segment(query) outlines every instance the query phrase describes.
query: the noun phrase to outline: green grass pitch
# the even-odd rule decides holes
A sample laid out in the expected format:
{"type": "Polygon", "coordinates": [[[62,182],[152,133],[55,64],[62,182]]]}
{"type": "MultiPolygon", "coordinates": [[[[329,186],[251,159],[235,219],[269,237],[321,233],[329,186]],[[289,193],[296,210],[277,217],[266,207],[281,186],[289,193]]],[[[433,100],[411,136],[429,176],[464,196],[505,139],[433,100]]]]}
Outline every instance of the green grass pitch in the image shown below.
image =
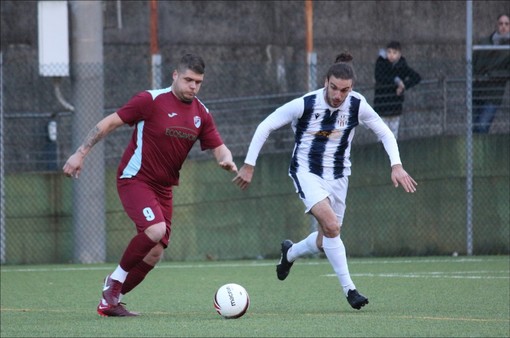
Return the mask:
{"type": "Polygon", "coordinates": [[[370,303],[360,311],[350,308],[342,293],[337,279],[325,258],[302,259],[295,263],[286,281],[276,280],[275,260],[203,262],[165,262],[160,264],[138,288],[124,298],[129,310],[142,312],[141,317],[119,318],[101,318],[95,310],[100,297],[103,278],[115,268],[113,264],[73,265],[1,266],[1,337],[256,337],[510,337],[510,256],[459,257],[350,258],[349,263],[351,275],[359,290],[369,298],[370,303]],[[250,295],[251,305],[246,315],[239,319],[225,320],[214,311],[213,296],[218,287],[229,282],[233,282],[243,285],[250,295]]]}

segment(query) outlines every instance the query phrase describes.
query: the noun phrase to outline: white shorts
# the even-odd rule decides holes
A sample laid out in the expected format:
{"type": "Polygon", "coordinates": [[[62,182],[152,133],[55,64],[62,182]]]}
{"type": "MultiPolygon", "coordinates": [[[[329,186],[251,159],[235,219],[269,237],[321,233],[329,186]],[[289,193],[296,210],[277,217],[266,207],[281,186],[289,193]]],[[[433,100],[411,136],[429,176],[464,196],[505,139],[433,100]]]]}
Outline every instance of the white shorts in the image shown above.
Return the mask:
{"type": "Polygon", "coordinates": [[[344,177],[334,180],[325,180],[314,174],[305,172],[303,173],[298,173],[295,175],[289,175],[292,179],[297,193],[305,205],[305,213],[309,213],[313,206],[326,198],[329,198],[331,206],[337,217],[340,224],[342,225],[346,207],[346,198],[348,187],[348,177],[344,177]]]}

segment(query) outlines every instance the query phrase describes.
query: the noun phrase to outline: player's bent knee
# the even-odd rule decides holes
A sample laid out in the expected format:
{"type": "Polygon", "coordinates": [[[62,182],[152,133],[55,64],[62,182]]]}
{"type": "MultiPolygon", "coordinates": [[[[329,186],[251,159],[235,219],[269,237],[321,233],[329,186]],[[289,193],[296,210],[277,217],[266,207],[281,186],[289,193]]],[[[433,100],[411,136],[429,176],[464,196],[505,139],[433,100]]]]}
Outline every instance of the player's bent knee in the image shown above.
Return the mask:
{"type": "Polygon", "coordinates": [[[327,233],[326,232],[325,237],[332,238],[339,237],[339,232],[329,232],[331,233],[327,233]]]}
{"type": "Polygon", "coordinates": [[[162,239],[166,232],[166,225],[164,222],[160,222],[152,225],[145,229],[145,232],[148,237],[155,242],[159,242],[162,239]]]}
{"type": "Polygon", "coordinates": [[[333,238],[339,236],[340,232],[340,228],[337,226],[334,226],[330,227],[325,227],[324,230],[324,236],[326,237],[333,238]]]}

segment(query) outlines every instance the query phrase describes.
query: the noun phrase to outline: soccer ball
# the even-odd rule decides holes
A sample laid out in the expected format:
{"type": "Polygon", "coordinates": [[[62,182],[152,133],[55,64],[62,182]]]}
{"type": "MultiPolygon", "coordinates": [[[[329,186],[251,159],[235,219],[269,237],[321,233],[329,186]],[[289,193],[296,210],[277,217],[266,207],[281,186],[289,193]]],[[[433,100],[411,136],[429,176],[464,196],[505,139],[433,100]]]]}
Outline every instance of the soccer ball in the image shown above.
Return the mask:
{"type": "Polygon", "coordinates": [[[222,286],[217,290],[214,296],[214,306],[217,312],[223,317],[229,319],[233,319],[242,317],[246,312],[250,304],[250,299],[248,294],[244,287],[238,284],[233,283],[229,283],[222,286]]]}

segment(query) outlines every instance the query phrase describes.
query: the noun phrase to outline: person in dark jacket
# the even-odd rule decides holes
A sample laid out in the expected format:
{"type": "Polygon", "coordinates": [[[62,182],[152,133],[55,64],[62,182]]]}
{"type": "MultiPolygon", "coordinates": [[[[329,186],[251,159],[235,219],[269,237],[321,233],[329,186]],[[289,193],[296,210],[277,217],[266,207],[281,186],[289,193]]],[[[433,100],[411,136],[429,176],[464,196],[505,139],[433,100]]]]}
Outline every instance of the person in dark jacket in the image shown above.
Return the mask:
{"type": "Polygon", "coordinates": [[[401,53],[401,44],[397,41],[391,41],[386,47],[386,49],[381,49],[375,65],[375,82],[374,109],[381,117],[391,130],[397,139],[398,133],[399,125],[404,99],[404,92],[416,85],[421,81],[421,76],[413,69],[408,65],[406,60],[401,53]]]}
{"type": "MultiPolygon", "coordinates": [[[[473,54],[473,74],[474,78],[472,95],[473,111],[473,133],[488,133],[497,111],[497,109],[502,103],[506,84],[510,78],[510,49],[497,49],[487,49],[475,50],[473,54]]],[[[503,14],[498,16],[497,23],[497,29],[488,37],[479,42],[482,45],[506,46],[510,47],[510,19],[508,15],[503,14]]]]}

